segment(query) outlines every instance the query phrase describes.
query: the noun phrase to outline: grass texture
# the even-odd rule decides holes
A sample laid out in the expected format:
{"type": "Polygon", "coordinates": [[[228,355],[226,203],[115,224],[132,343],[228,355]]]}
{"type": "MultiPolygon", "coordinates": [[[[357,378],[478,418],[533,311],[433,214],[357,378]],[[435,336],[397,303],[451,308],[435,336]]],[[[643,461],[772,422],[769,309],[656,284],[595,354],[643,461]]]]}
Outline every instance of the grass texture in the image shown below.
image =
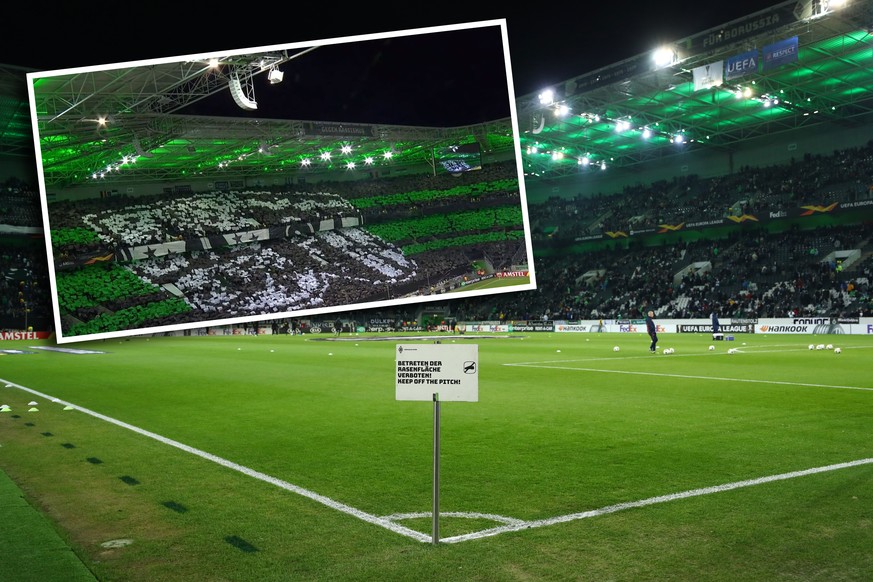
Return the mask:
{"type": "MultiPolygon", "coordinates": [[[[440,335],[440,342],[477,342],[479,355],[478,402],[442,402],[439,498],[439,544],[432,541],[434,406],[430,403],[395,399],[395,344],[434,339],[345,334],[341,339],[293,336],[138,337],[55,345],[50,342],[4,342],[3,346],[33,353],[0,357],[0,402],[11,410],[0,414],[0,465],[99,580],[358,580],[660,580],[865,580],[873,570],[873,442],[869,437],[873,414],[872,340],[863,336],[737,335],[733,342],[712,342],[706,334],[663,334],[659,346],[675,348],[675,354],[650,354],[645,334],[556,333],[440,335]],[[73,354],[37,348],[89,349],[103,353],[73,354]],[[809,350],[808,344],[832,343],[843,351],[809,350]]],[[[52,576],[22,574],[17,580],[52,581],[52,576]]]]}

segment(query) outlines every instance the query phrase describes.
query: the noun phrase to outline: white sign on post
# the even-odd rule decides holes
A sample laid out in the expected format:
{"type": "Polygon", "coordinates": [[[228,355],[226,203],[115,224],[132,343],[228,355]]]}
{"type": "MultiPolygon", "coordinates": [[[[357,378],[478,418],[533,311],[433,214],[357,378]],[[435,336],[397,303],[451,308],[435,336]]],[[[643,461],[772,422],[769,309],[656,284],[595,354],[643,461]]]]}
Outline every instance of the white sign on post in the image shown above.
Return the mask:
{"type": "Polygon", "coordinates": [[[396,400],[434,401],[434,394],[438,394],[440,401],[457,401],[478,402],[478,344],[401,344],[396,346],[396,400]]]}

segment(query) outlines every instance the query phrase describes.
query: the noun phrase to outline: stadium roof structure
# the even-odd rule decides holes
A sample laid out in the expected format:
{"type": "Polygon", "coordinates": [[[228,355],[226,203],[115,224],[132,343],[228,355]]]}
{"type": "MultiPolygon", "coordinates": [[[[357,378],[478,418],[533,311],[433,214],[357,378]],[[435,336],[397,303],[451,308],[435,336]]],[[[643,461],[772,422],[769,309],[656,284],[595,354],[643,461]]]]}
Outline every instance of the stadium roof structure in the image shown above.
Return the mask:
{"type": "Polygon", "coordinates": [[[26,75],[31,70],[15,66],[0,64],[0,156],[21,157],[33,157],[34,145],[32,127],[29,106],[27,99],[26,75]]]}
{"type": "MultiPolygon", "coordinates": [[[[643,54],[569,79],[553,87],[554,100],[544,105],[541,92],[516,97],[520,145],[527,182],[573,176],[600,168],[626,168],[662,161],[694,151],[736,152],[755,140],[806,128],[838,128],[870,123],[873,115],[873,0],[846,0],[838,7],[836,1],[790,0],[672,43],[675,58],[668,66],[654,67],[650,54],[643,54]],[[695,71],[752,52],[759,58],[754,71],[746,69],[741,77],[701,89],[695,82],[695,71]],[[796,59],[765,69],[762,50],[796,37],[796,59]]],[[[376,167],[388,163],[395,168],[432,164],[433,147],[475,139],[487,154],[511,153],[515,145],[510,117],[473,125],[444,128],[241,117],[184,115],[185,106],[228,89],[234,72],[245,84],[265,82],[272,66],[298,55],[281,52],[273,54],[241,54],[222,57],[223,69],[211,71],[204,62],[172,63],[136,68],[93,70],[61,78],[38,80],[34,88],[44,177],[47,187],[87,184],[96,178],[111,183],[181,180],[197,177],[215,179],[250,178],[278,173],[337,172],[353,161],[357,169],[365,168],[369,156],[376,167]],[[336,155],[344,145],[352,147],[351,155],[336,155]],[[98,111],[106,115],[107,124],[98,125],[98,111]],[[334,154],[329,163],[319,157],[326,151],[334,154]],[[385,161],[386,151],[394,155],[390,162],[385,161]]],[[[16,109],[0,138],[0,153],[32,153],[34,144],[20,141],[24,123],[29,121],[25,105],[2,98],[3,107],[16,109]]]]}
{"type": "Polygon", "coordinates": [[[526,182],[574,176],[604,168],[623,168],[662,160],[692,151],[711,150],[732,152],[751,140],[813,126],[847,127],[870,122],[873,111],[873,2],[869,0],[847,0],[839,7],[837,1],[791,0],[670,44],[672,63],[658,68],[647,53],[571,79],[556,86],[517,99],[522,157],[526,182]],[[768,69],[764,61],[768,50],[796,37],[794,58],[768,69]],[[730,81],[721,76],[728,62],[747,67],[731,59],[743,54],[755,57],[754,68],[730,81]],[[714,71],[707,83],[695,82],[695,72],[703,78],[708,66],[714,71]]]}
{"type": "Polygon", "coordinates": [[[273,76],[282,64],[320,47],[294,48],[155,62],[141,62],[32,75],[32,100],[36,118],[43,178],[46,188],[60,188],[102,181],[106,186],[156,181],[173,182],[189,179],[228,180],[286,175],[315,174],[344,171],[377,169],[389,166],[392,170],[434,164],[434,148],[476,141],[484,155],[514,155],[516,140],[511,117],[458,127],[434,127],[252,117],[258,108],[254,85],[279,83],[273,76]],[[222,92],[237,103],[236,115],[185,114],[187,107],[222,92]]]}

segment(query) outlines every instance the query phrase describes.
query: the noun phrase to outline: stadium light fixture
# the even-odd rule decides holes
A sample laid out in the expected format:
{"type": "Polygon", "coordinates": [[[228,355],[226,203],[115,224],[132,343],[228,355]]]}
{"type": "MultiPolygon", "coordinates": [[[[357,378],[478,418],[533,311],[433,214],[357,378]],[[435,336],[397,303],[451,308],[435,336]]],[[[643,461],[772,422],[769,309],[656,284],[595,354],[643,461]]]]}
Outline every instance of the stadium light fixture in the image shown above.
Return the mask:
{"type": "Polygon", "coordinates": [[[675,51],[673,48],[664,46],[657,49],[652,53],[652,58],[655,66],[660,68],[672,65],[675,61],[677,56],[675,51]]]}
{"type": "Polygon", "coordinates": [[[282,82],[284,77],[284,72],[279,69],[277,65],[273,65],[269,70],[268,75],[268,79],[270,84],[277,84],[282,82]]]}
{"type": "Polygon", "coordinates": [[[546,89],[538,95],[539,100],[540,104],[547,106],[552,104],[554,101],[554,93],[552,89],[546,89]]]}

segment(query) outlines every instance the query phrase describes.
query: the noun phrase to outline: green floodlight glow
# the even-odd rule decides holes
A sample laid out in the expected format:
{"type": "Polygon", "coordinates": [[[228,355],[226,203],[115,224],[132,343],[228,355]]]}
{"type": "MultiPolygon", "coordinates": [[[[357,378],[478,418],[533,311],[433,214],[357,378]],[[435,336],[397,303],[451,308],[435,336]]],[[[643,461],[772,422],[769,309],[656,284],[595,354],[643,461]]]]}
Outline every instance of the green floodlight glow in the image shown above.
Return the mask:
{"type": "Polygon", "coordinates": [[[854,88],[849,88],[845,91],[839,92],[838,95],[845,97],[860,97],[870,93],[870,89],[863,87],[852,87],[854,88]]]}
{"type": "Polygon", "coordinates": [[[614,149],[620,152],[632,151],[637,149],[639,144],[635,143],[625,143],[627,144],[617,146],[614,149]]]}
{"type": "Polygon", "coordinates": [[[873,86],[873,69],[862,67],[854,71],[844,74],[839,80],[845,83],[850,83],[865,87],[869,87],[873,86]]]}

